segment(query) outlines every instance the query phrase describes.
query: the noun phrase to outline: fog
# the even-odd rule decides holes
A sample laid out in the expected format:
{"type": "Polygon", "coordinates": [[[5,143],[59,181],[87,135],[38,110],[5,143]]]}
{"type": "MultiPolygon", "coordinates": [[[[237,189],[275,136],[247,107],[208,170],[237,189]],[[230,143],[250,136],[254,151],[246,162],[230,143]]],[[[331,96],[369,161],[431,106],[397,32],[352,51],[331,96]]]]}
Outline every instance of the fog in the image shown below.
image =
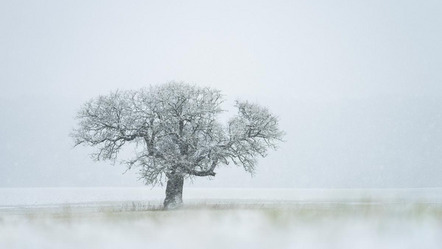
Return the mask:
{"type": "Polygon", "coordinates": [[[82,104],[90,98],[119,89],[135,89],[174,80],[220,89],[226,96],[225,109],[229,110],[235,98],[246,99],[266,106],[279,117],[282,129],[286,132],[285,142],[260,161],[254,178],[234,165],[219,168],[214,179],[196,179],[192,186],[203,187],[369,188],[442,187],[442,69],[441,1],[209,1],[101,1],[1,1],[0,6],[0,87],[0,187],[119,186],[141,186],[135,171],[124,172],[125,166],[93,161],[87,156],[94,150],[81,147],[74,148],[69,134],[76,125],[75,115],[82,104]]]}

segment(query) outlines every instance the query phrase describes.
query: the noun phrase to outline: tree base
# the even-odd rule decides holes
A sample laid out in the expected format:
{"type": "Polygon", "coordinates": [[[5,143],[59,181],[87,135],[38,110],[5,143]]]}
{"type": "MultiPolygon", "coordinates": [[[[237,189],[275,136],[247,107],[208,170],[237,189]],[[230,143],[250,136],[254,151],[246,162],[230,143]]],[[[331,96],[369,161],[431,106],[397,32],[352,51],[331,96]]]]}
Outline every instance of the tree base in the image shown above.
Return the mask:
{"type": "Polygon", "coordinates": [[[175,209],[181,207],[183,204],[182,195],[183,191],[184,177],[182,176],[173,176],[169,178],[168,179],[166,189],[166,197],[163,204],[164,205],[164,209],[175,209]]]}

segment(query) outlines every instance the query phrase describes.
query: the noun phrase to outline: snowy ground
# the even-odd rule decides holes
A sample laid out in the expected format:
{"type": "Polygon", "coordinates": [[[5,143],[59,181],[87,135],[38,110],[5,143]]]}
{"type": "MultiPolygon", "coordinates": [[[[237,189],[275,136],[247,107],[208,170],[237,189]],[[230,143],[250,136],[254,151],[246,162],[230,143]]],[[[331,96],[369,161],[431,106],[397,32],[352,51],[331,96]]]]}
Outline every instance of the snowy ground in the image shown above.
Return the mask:
{"type": "Polygon", "coordinates": [[[21,188],[14,189],[0,188],[0,248],[183,248],[361,248],[439,248],[442,244],[442,189],[352,190],[252,189],[185,189],[185,206],[182,210],[164,211],[158,209],[164,194],[162,189],[136,188],[40,188],[29,189],[21,188]]]}

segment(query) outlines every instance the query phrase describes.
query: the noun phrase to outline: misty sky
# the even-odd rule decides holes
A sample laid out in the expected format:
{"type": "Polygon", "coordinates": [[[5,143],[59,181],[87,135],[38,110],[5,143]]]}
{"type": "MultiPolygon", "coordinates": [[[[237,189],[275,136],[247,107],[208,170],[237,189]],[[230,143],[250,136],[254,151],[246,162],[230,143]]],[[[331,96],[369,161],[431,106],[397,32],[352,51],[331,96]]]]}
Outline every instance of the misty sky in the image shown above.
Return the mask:
{"type": "Polygon", "coordinates": [[[121,165],[111,166],[109,162],[96,163],[89,158],[90,148],[74,148],[69,134],[76,124],[74,117],[81,104],[93,97],[118,89],[134,89],[175,80],[221,89],[226,97],[225,110],[239,97],[267,106],[280,118],[282,128],[287,134],[279,149],[260,161],[254,178],[233,165],[220,169],[213,180],[197,179],[193,186],[239,187],[442,187],[442,1],[295,1],[31,1],[0,1],[0,187],[67,186],[142,186],[134,171],[123,174],[125,167],[121,165]]]}

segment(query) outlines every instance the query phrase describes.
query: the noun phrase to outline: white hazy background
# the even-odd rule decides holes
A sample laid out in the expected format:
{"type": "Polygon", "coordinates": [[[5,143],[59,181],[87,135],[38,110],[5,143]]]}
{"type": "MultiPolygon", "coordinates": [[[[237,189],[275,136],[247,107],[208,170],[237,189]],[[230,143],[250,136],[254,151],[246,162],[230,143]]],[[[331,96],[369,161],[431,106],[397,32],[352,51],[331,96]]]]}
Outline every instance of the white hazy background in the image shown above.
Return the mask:
{"type": "Polygon", "coordinates": [[[76,124],[74,117],[80,106],[89,99],[117,89],[135,89],[174,80],[220,89],[226,96],[226,109],[230,109],[235,98],[246,99],[266,106],[280,118],[281,127],[287,134],[279,149],[260,161],[255,178],[234,166],[220,168],[214,180],[196,179],[194,187],[308,187],[323,188],[442,187],[442,1],[390,1],[386,0],[360,1],[72,1],[0,1],[0,187],[117,186],[142,186],[134,171],[123,174],[125,167],[120,165],[111,166],[108,162],[95,163],[89,158],[90,148],[74,148],[69,134],[76,124]]]}

